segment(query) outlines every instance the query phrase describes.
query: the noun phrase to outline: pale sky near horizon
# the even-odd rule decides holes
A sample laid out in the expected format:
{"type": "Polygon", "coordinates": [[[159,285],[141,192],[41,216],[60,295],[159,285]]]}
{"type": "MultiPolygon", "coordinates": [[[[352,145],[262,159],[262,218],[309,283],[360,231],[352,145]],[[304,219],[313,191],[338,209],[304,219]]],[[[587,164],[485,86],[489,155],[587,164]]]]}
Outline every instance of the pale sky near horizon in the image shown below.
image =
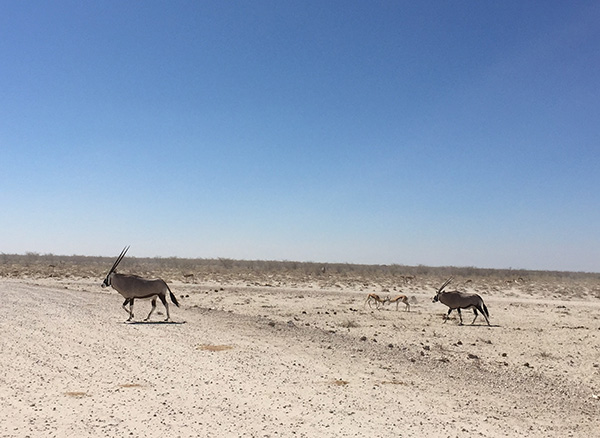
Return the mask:
{"type": "Polygon", "coordinates": [[[0,251],[115,256],[128,244],[132,256],[255,259],[583,271],[600,272],[600,2],[549,1],[184,1],[22,2],[0,1],[0,251]]]}

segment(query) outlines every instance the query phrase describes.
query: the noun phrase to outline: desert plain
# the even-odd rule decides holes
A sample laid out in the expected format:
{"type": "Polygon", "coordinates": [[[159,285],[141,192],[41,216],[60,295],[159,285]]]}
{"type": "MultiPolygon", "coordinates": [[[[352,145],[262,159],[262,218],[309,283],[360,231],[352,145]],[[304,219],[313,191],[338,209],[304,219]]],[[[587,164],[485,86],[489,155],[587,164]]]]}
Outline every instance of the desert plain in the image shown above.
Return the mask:
{"type": "Polygon", "coordinates": [[[600,437],[600,274],[458,268],[342,265],[283,262],[239,262],[232,260],[124,259],[119,271],[166,279],[181,306],[170,305],[172,322],[162,322],[166,315],[160,301],[150,322],[144,322],[151,303],[137,300],[132,323],[122,308],[123,298],[114,290],[99,287],[113,260],[101,258],[3,254],[0,258],[0,353],[0,437],[533,437],[600,437]],[[480,316],[472,326],[473,312],[463,311],[465,325],[459,325],[455,311],[445,323],[446,306],[431,301],[436,289],[450,276],[455,277],[449,288],[481,295],[490,311],[490,327],[480,316]],[[364,303],[369,292],[383,296],[407,295],[411,311],[390,304],[377,308],[364,303]]]}

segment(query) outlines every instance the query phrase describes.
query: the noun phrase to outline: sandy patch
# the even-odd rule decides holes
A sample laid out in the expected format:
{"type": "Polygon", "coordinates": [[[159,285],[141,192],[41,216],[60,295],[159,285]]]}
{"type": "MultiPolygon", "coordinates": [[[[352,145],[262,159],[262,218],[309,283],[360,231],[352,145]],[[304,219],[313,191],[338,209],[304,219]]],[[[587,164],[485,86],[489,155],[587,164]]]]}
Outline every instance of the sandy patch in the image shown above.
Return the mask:
{"type": "MultiPolygon", "coordinates": [[[[431,302],[434,286],[444,278],[411,279],[410,285],[394,289],[410,296],[411,312],[387,306],[380,311],[363,306],[367,292],[387,293],[330,278],[331,287],[279,280],[275,284],[236,282],[201,283],[197,277],[194,282],[174,281],[169,284],[181,303],[181,308],[170,307],[174,324],[127,322],[117,292],[99,289],[100,278],[0,278],[0,294],[3,298],[0,371],[1,437],[49,436],[76,437],[253,436],[345,436],[410,437],[433,436],[526,436],[530,437],[597,436],[600,425],[600,306],[594,283],[583,293],[571,284],[487,284],[472,280],[463,287],[481,294],[490,310],[492,327],[479,320],[475,325],[458,326],[456,318],[444,323],[445,306],[431,302]]],[[[142,316],[150,303],[135,303],[142,316]]],[[[473,314],[465,311],[464,320],[470,322],[473,314]]]]}

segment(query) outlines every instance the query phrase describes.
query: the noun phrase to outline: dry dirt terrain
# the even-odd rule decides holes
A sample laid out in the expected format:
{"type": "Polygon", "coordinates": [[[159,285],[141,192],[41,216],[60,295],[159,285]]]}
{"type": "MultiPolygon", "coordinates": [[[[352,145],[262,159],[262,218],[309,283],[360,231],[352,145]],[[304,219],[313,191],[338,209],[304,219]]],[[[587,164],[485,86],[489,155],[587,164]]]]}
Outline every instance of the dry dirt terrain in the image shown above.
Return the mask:
{"type": "Polygon", "coordinates": [[[0,271],[1,314],[0,319],[0,437],[185,437],[210,436],[281,437],[515,437],[600,437],[600,282],[597,277],[573,279],[456,278],[458,289],[481,293],[490,311],[491,328],[481,319],[471,326],[472,311],[464,311],[465,326],[459,326],[455,315],[444,324],[445,305],[431,302],[436,286],[446,279],[438,273],[379,282],[372,278],[352,278],[324,272],[299,278],[265,272],[259,276],[214,274],[205,276],[162,272],[182,306],[171,305],[172,323],[163,323],[164,309],[159,303],[151,322],[143,322],[151,306],[147,301],[135,301],[136,321],[127,324],[121,296],[113,289],[100,289],[102,275],[93,268],[87,275],[56,275],[10,265],[0,271]],[[369,292],[392,296],[400,291],[409,296],[411,312],[388,305],[380,310],[363,305],[369,292]]]}

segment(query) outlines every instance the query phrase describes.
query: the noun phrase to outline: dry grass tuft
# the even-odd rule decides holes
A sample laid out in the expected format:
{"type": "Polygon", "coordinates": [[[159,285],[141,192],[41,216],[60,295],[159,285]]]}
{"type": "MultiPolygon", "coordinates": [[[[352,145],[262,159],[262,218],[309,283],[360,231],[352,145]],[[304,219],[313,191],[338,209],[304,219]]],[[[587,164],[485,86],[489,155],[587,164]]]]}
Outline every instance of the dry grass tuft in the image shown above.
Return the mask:
{"type": "Polygon", "coordinates": [[[198,350],[215,352],[228,350],[233,349],[233,346],[227,345],[220,345],[206,344],[202,344],[197,347],[198,350]]]}
{"type": "Polygon", "coordinates": [[[346,320],[340,323],[339,326],[345,328],[355,328],[359,327],[359,324],[354,320],[346,319],[346,320]]]}
{"type": "Polygon", "coordinates": [[[381,384],[398,385],[406,385],[406,383],[402,381],[394,380],[387,380],[385,381],[381,381],[381,384]]]}
{"type": "Polygon", "coordinates": [[[70,392],[65,392],[65,395],[75,398],[81,398],[88,397],[88,395],[86,392],[68,391],[70,392]]]}
{"type": "Polygon", "coordinates": [[[349,384],[349,382],[341,379],[335,379],[331,381],[330,380],[329,384],[335,386],[344,386],[349,384]]]}

